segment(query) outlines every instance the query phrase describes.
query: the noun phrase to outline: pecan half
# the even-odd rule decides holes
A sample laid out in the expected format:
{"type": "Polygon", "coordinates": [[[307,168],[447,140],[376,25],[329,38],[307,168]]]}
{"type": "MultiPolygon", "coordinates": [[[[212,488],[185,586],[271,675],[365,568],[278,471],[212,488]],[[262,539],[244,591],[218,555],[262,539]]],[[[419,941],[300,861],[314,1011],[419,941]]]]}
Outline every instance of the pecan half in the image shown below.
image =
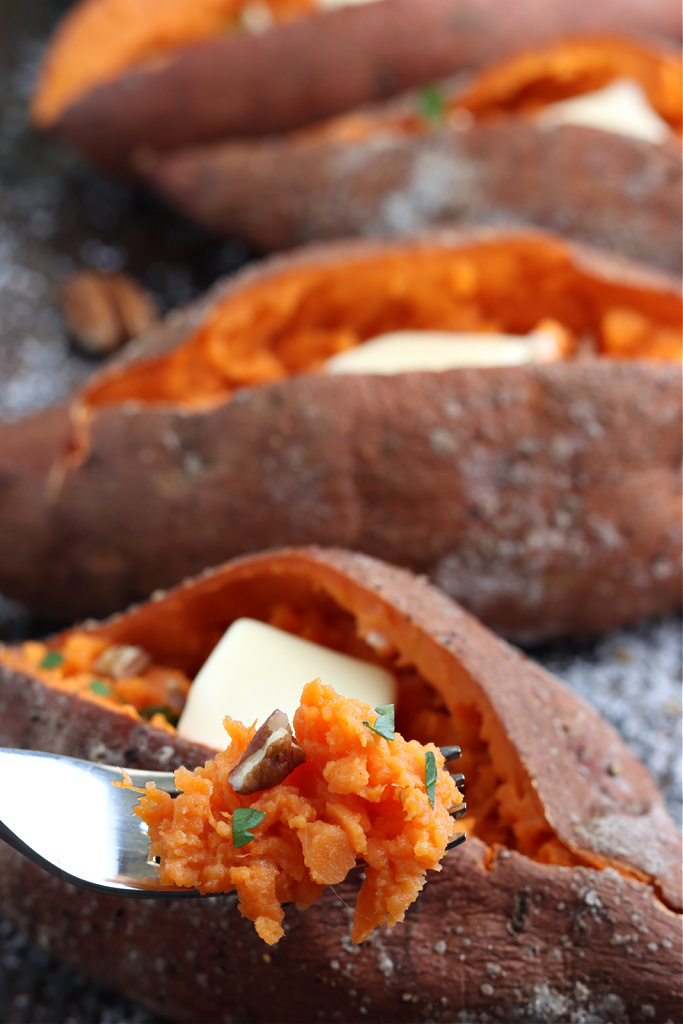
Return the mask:
{"type": "Polygon", "coordinates": [[[295,740],[286,714],[280,710],[275,710],[258,730],[251,741],[241,759],[228,776],[231,787],[235,792],[245,795],[280,784],[294,769],[305,760],[305,753],[295,740]]]}
{"type": "Polygon", "coordinates": [[[144,649],[132,645],[116,644],[105,649],[97,658],[93,666],[96,672],[109,676],[115,679],[121,679],[139,674],[147,669],[151,663],[150,657],[144,649]]]}
{"type": "Polygon", "coordinates": [[[149,327],[159,317],[153,298],[127,275],[122,273],[109,274],[93,270],[85,270],[75,273],[65,284],[60,295],[62,312],[75,344],[81,349],[91,354],[103,355],[114,351],[149,327]]]}

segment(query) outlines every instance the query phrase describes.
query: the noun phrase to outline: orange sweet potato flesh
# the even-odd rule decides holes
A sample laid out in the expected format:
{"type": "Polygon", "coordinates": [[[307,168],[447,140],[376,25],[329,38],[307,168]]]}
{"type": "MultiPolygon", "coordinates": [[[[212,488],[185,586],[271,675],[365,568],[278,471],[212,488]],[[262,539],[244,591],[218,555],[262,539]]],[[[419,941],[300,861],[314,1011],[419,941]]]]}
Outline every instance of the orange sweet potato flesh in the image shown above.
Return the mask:
{"type": "Polygon", "coordinates": [[[606,36],[564,39],[542,50],[528,51],[480,72],[463,91],[457,102],[478,118],[487,119],[510,114],[530,114],[547,104],[600,89],[618,79],[631,79],[640,85],[653,109],[676,133],[680,134],[682,108],[680,51],[674,48],[656,48],[632,39],[606,36]]]}
{"type": "Polygon", "coordinates": [[[307,910],[327,886],[340,884],[360,858],[366,865],[351,932],[352,941],[363,942],[378,925],[399,923],[423,887],[428,869],[440,870],[439,863],[457,829],[448,809],[464,802],[451,776],[443,770],[443,757],[436,747],[405,741],[397,732],[390,741],[373,733],[367,723],[375,723],[376,712],[361,701],[347,701],[317,679],[306,685],[292,725],[307,760],[278,785],[245,798],[233,792],[227,777],[243,756],[256,731],[226,717],[225,725],[230,741],[227,749],[193,773],[179,768],[175,785],[183,792],[175,798],[153,787],[143,796],[136,811],[149,828],[152,854],[160,859],[161,884],[197,888],[203,893],[237,891],[241,913],[253,921],[258,935],[271,946],[283,937],[284,904],[292,902],[307,910]],[[233,811],[245,806],[262,814],[247,845],[233,846],[233,811]],[[430,750],[439,769],[431,800],[425,788],[426,754],[430,750]]]}
{"type": "MultiPolygon", "coordinates": [[[[617,993],[624,1019],[639,1019],[642,1005],[652,1005],[656,1019],[675,1019],[680,961],[680,838],[651,779],[610,726],[574,694],[476,622],[441,593],[410,574],[355,553],[310,548],[272,552],[238,560],[124,614],[75,632],[100,641],[144,646],[156,663],[193,676],[229,622],[244,614],[280,624],[320,642],[391,667],[398,677],[397,731],[422,743],[462,743],[468,815],[457,824],[469,833],[464,846],[448,854],[400,929],[382,930],[353,957],[348,950],[346,909],[330,891],[299,914],[292,908],[285,917],[285,936],[264,964],[262,940],[240,924],[234,904],[185,902],[151,914],[145,901],[130,901],[116,918],[117,902],[53,882],[5,848],[0,850],[0,909],[69,959],[83,955],[86,969],[102,974],[102,949],[109,948],[109,980],[175,1020],[216,1020],[226,998],[238,999],[255,1020],[314,1020],[318,1008],[357,1019],[362,1004],[387,1021],[414,1021],[415,1003],[406,1006],[404,993],[418,992],[439,1022],[489,1012],[502,999],[522,1021],[537,1021],[541,992],[571,1010],[593,1005],[598,1021],[614,1020],[617,993]],[[283,1006],[274,995],[295,967],[300,984],[283,1006]],[[334,961],[354,974],[353,992],[336,990],[334,961]],[[76,922],[83,913],[96,914],[102,930],[86,936],[76,922]],[[402,974],[384,985],[377,948],[402,974]],[[30,900],[17,898],[17,878],[29,883],[30,900]],[[196,963],[206,972],[206,985],[197,990],[196,963]],[[503,972],[491,975],[491,944],[503,972]],[[148,966],[150,945],[165,951],[148,966]],[[133,971],[136,954],[146,960],[133,971]]],[[[182,738],[50,685],[13,649],[0,655],[0,743],[50,749],[126,764],[168,765],[171,758],[190,767],[216,754],[191,749],[182,738]]],[[[258,886],[251,908],[257,918],[268,883],[255,881],[246,863],[239,884],[258,886]]],[[[215,768],[210,764],[197,775],[183,775],[184,787],[201,793],[215,768]]],[[[338,890],[345,902],[354,901],[356,884],[346,881],[338,890]]],[[[72,630],[49,642],[56,651],[74,640],[72,630]]]]}
{"type": "Polygon", "coordinates": [[[226,557],[279,544],[310,542],[346,545],[426,573],[498,630],[525,641],[565,633],[602,630],[680,606],[680,362],[666,358],[680,350],[680,282],[540,234],[482,232],[431,236],[408,242],[365,242],[312,249],[250,268],[139,340],[122,360],[110,363],[64,406],[0,429],[0,530],[14,539],[0,556],[0,589],[46,616],[70,618],[110,612],[226,557]],[[406,327],[527,332],[544,323],[559,333],[578,354],[559,364],[376,377],[337,377],[315,372],[324,353],[364,340],[379,331],[406,327]]]}

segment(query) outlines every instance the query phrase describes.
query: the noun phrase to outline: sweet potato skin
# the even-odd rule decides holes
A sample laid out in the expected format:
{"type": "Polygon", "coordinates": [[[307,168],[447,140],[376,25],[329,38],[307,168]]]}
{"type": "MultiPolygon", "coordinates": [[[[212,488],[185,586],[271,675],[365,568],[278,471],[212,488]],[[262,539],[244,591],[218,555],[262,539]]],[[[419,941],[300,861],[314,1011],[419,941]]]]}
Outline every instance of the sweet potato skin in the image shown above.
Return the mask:
{"type": "MultiPolygon", "coordinates": [[[[268,955],[229,897],[173,903],[117,899],[75,889],[45,874],[7,847],[0,847],[0,910],[62,958],[176,1021],[314,1021],[335,1009],[350,1021],[366,1014],[385,1021],[414,1021],[417,1014],[448,1022],[459,1012],[475,1019],[502,1006],[522,1022],[552,1019],[551,1012],[590,1012],[596,1022],[676,1019],[680,998],[680,920],[646,884],[607,869],[540,864],[507,849],[490,850],[472,836],[463,847],[447,856],[442,872],[432,878],[404,924],[352,952],[346,935],[353,880],[326,894],[308,912],[288,912],[286,938],[268,955]]],[[[428,585],[402,571],[350,553],[309,549],[275,552],[239,560],[125,614],[89,627],[113,640],[147,638],[149,651],[189,667],[218,621],[236,614],[244,594],[297,592],[306,584],[316,600],[331,599],[369,628],[381,628],[441,691],[448,706],[460,686],[473,683],[504,727],[505,739],[524,763],[558,836],[647,871],[654,863],[667,904],[680,905],[679,838],[648,775],[598,714],[428,585]],[[612,777],[605,768],[617,759],[622,773],[612,777]],[[537,731],[527,727],[531,706],[537,731]]],[[[41,681],[30,699],[14,702],[27,680],[0,668],[0,744],[16,743],[93,756],[97,735],[110,736],[100,753],[121,755],[120,763],[160,762],[149,750],[140,755],[138,725],[126,718],[113,743],[110,725],[82,716],[84,701],[75,700],[48,719],[31,712],[41,681]],[[90,739],[59,738],[60,714],[89,726],[90,739]]],[[[175,755],[187,754],[180,741],[163,733],[163,740],[175,755]]]]}
{"type": "Polygon", "coordinates": [[[347,1020],[371,1019],[410,1024],[421,1016],[447,1024],[459,1010],[475,1021],[503,1006],[521,1022],[553,1021],[552,1012],[587,1013],[597,1023],[676,1020],[680,1007],[680,930],[678,922],[640,883],[630,882],[613,872],[537,865],[514,853],[489,866],[483,844],[471,838],[445,866],[426,886],[416,910],[391,932],[382,929],[373,943],[352,951],[347,940],[348,918],[343,901],[354,903],[352,882],[325,893],[307,913],[290,912],[286,935],[275,951],[266,955],[235,908],[233,896],[178,902],[123,900],[71,888],[42,872],[8,847],[0,849],[0,903],[4,916],[68,965],[122,991],[167,1019],[191,1022],[269,1022],[273,1024],[310,1024],[335,1012],[347,1020]]]}
{"type": "Polygon", "coordinates": [[[172,771],[184,764],[202,764],[216,753],[211,749],[157,729],[142,721],[129,718],[100,703],[85,701],[71,694],[48,687],[40,680],[22,673],[9,673],[6,666],[0,666],[0,705],[5,723],[2,743],[22,749],[37,749],[102,763],[146,768],[151,770],[172,771]]]}
{"type": "MultiPolygon", "coordinates": [[[[48,619],[103,615],[234,555],[283,544],[317,543],[348,546],[425,573],[495,629],[522,642],[575,632],[598,631],[677,608],[680,603],[680,367],[670,364],[603,361],[369,378],[307,375],[239,392],[233,400],[203,411],[130,403],[100,408],[91,423],[88,454],[76,468],[55,474],[69,445],[70,409],[64,406],[2,428],[0,435],[0,533],[10,539],[0,557],[0,589],[48,619]]],[[[263,263],[143,338],[118,366],[174,347],[218,299],[282,268],[389,249],[392,243],[357,243],[263,263]]],[[[630,280],[664,310],[679,301],[664,281],[584,254],[584,269],[603,287],[630,280]]]]}
{"type": "Polygon", "coordinates": [[[360,235],[404,235],[443,224],[528,224],[560,232],[565,236],[679,274],[681,270],[680,236],[676,228],[681,220],[681,151],[677,144],[659,146],[594,129],[566,125],[540,128],[531,121],[516,118],[490,125],[475,124],[461,129],[440,128],[421,136],[378,131],[365,139],[345,142],[308,135],[233,142],[181,150],[147,159],[146,178],[183,214],[228,237],[241,237],[261,253],[285,249],[313,241],[360,235]]]}
{"type": "Polygon", "coordinates": [[[131,170],[144,149],[164,150],[226,138],[286,131],[492,59],[510,51],[569,32],[609,30],[618,23],[621,30],[680,37],[680,21],[671,0],[658,0],[644,7],[638,0],[613,0],[609,3],[574,5],[571,10],[559,2],[539,5],[532,0],[508,5],[503,16],[494,0],[386,0],[312,15],[266,31],[263,35],[234,34],[194,45],[149,68],[141,67],[93,90],[64,111],[52,130],[98,163],[119,171],[131,170]]]}
{"type": "Polygon", "coordinates": [[[254,391],[209,413],[107,409],[95,421],[87,460],[67,476],[54,499],[46,496],[47,476],[26,478],[23,446],[13,450],[20,423],[5,447],[9,498],[3,502],[4,529],[15,542],[3,553],[0,586],[46,618],[104,614],[235,554],[285,543],[340,543],[425,572],[499,632],[528,642],[552,635],[602,631],[635,619],[669,612],[679,605],[679,384],[674,366],[604,364],[487,372],[463,371],[375,380],[301,378],[254,391]],[[454,423],[447,411],[456,403],[464,412],[454,423]],[[241,445],[222,444],[220,438],[240,437],[241,445]],[[25,507],[32,507],[32,521],[22,519],[25,507]]]}

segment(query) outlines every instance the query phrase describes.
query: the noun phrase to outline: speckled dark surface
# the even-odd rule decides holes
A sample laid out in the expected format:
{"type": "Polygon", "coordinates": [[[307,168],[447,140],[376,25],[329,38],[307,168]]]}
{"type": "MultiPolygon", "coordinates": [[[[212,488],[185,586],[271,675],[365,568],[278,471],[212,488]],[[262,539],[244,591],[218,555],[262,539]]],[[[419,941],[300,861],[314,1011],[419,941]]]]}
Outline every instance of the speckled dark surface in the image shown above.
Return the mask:
{"type": "Polygon", "coordinates": [[[186,303],[219,276],[244,263],[249,256],[241,244],[216,240],[173,216],[147,195],[96,173],[72,153],[33,132],[27,123],[27,108],[45,42],[60,14],[70,5],[62,0],[48,0],[24,5],[19,0],[0,0],[0,324],[0,417],[14,418],[59,399],[87,375],[96,363],[78,355],[70,348],[55,301],[60,285],[76,269],[86,266],[107,270],[125,270],[153,293],[162,310],[186,303]]]}
{"type": "MultiPolygon", "coordinates": [[[[219,276],[244,263],[249,256],[241,245],[213,239],[170,215],[153,200],[84,166],[77,158],[31,132],[26,120],[26,104],[46,37],[67,3],[63,0],[0,0],[0,418],[14,419],[58,400],[89,373],[96,364],[72,351],[55,301],[59,284],[80,265],[126,270],[153,292],[163,310],[185,303],[219,276]]],[[[665,793],[671,814],[681,822],[681,619],[676,618],[648,623],[596,640],[557,643],[531,653],[592,702],[611,720],[652,772],[665,793]]],[[[0,1019],[8,1024],[72,1022],[76,1024],[152,1024],[161,1018],[61,966],[6,923],[0,923],[0,1019]]],[[[12,640],[31,633],[33,625],[23,609],[0,598],[0,640],[12,640]]]]}

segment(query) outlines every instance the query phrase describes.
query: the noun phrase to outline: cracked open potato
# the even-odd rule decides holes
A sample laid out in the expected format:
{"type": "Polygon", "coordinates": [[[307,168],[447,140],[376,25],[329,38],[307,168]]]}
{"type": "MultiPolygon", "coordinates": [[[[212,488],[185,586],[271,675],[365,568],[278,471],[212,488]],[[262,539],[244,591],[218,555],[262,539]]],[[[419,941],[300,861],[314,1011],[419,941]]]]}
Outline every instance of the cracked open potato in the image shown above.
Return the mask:
{"type": "Polygon", "coordinates": [[[173,1020],[311,1022],[322,1019],[402,1021],[585,1020],[598,1024],[676,1020],[680,1005],[680,838],[650,777],[609,724],[560,682],[499,639],[436,589],[409,573],[354,553],[312,548],[275,551],[233,561],[121,615],[38,642],[0,649],[0,743],[75,755],[125,766],[190,767],[215,753],[178,736],[165,713],[150,710],[141,694],[162,677],[172,699],[191,682],[226,629],[240,616],[253,618],[387,669],[396,678],[396,726],[407,738],[461,745],[467,804],[466,843],[445,856],[442,872],[431,879],[403,923],[352,949],[347,902],[353,902],[358,879],[326,892],[309,910],[287,909],[284,938],[269,951],[236,909],[234,896],[176,902],[127,900],[74,889],[0,844],[0,911],[57,955],[173,1020]],[[124,647],[146,652],[135,677],[102,674],[102,653],[124,647]]]}
{"type": "Polygon", "coordinates": [[[314,248],[253,266],[220,284],[205,299],[154,328],[85,384],[67,403],[0,428],[0,590],[52,621],[109,613],[230,556],[285,544],[316,543],[354,548],[426,574],[496,630],[521,640],[606,629],[680,606],[680,288],[677,281],[540,234],[483,232],[471,235],[445,233],[412,241],[361,242],[314,248]],[[557,361],[386,374],[327,372],[327,357],[362,353],[369,338],[405,329],[468,333],[470,355],[487,349],[493,332],[511,332],[501,342],[504,354],[540,336],[568,356],[557,361]]]}
{"type": "Polygon", "coordinates": [[[100,164],[130,172],[145,149],[168,151],[180,146],[291,129],[401,91],[566,31],[610,29],[616,22],[623,31],[641,31],[680,38],[680,19],[673,0],[612,0],[568,6],[555,0],[539,5],[533,0],[520,0],[502,15],[494,0],[306,0],[149,0],[141,4],[124,0],[82,0],[68,12],[49,46],[33,103],[33,117],[37,126],[57,133],[100,164]]]}
{"type": "Polygon", "coordinates": [[[614,36],[571,37],[507,57],[464,78],[421,89],[408,96],[293,133],[261,139],[229,140],[146,156],[146,177],[176,208],[213,231],[243,238],[261,252],[287,248],[306,242],[352,235],[402,235],[440,224],[527,222],[680,274],[681,266],[681,50],[614,36]]]}

